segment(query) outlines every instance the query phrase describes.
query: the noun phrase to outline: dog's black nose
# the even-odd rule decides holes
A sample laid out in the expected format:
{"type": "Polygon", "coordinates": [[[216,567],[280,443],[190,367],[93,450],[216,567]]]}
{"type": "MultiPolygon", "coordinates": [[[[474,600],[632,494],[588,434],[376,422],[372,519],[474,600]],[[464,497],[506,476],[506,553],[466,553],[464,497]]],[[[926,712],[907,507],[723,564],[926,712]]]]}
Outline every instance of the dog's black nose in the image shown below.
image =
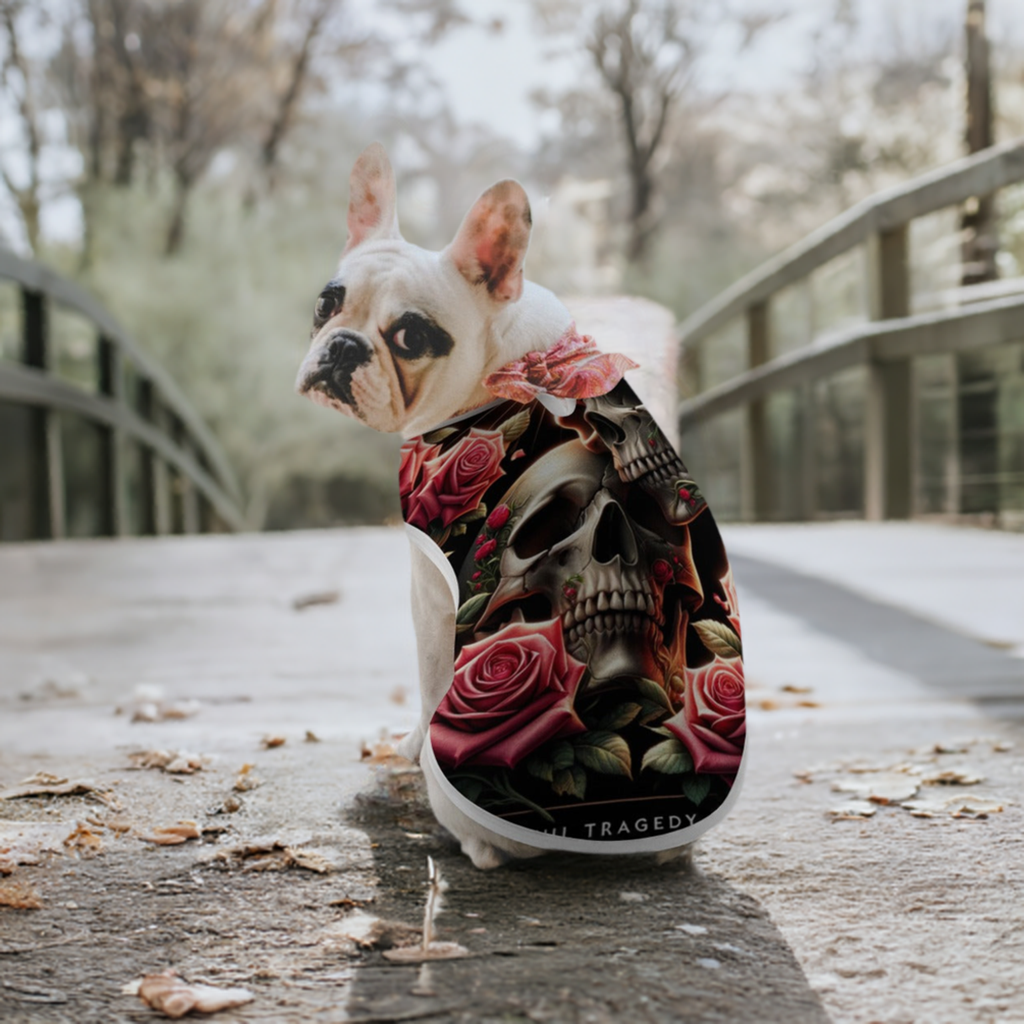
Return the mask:
{"type": "Polygon", "coordinates": [[[330,364],[337,368],[344,368],[353,369],[367,362],[372,358],[373,352],[370,342],[360,334],[347,331],[340,331],[331,336],[326,345],[322,361],[330,364]]]}

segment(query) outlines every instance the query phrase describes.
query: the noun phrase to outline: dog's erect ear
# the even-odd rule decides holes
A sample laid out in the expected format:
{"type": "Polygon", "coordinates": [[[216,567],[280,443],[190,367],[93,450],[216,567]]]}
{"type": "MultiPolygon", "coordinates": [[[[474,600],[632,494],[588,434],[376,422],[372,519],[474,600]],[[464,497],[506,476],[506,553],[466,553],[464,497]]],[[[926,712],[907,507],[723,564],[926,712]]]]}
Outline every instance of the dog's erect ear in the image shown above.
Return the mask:
{"type": "Polygon", "coordinates": [[[394,173],[383,146],[375,141],[367,147],[356,160],[350,176],[350,195],[347,219],[348,239],[344,252],[348,252],[370,238],[400,238],[397,216],[396,190],[394,173]]]}
{"type": "Polygon", "coordinates": [[[516,301],[523,292],[523,265],[529,241],[532,220],[529,202],[524,190],[516,181],[509,179],[497,183],[483,193],[466,216],[447,253],[463,276],[473,284],[486,284],[489,293],[496,302],[516,301]]]}

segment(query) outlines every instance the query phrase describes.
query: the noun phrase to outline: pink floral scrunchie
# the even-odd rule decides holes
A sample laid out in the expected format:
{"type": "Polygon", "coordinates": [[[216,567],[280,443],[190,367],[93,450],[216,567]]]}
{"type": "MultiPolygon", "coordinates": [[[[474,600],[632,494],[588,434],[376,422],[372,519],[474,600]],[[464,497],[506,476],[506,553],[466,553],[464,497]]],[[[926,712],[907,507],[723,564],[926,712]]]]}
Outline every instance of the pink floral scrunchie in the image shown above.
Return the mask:
{"type": "Polygon", "coordinates": [[[538,394],[546,393],[559,397],[578,399],[594,397],[606,394],[619,382],[627,371],[639,367],[634,361],[619,353],[605,354],[599,351],[592,337],[578,334],[574,323],[548,351],[532,352],[489,375],[484,381],[485,387],[498,397],[511,399],[525,404],[534,400],[538,394]]]}

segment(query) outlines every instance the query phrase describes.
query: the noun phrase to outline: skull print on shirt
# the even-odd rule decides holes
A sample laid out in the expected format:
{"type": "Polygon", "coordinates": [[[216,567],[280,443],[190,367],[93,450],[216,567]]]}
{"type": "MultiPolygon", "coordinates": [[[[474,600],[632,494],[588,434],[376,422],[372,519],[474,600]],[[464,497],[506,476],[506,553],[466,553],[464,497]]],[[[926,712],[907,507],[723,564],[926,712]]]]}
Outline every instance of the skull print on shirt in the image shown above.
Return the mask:
{"type": "Polygon", "coordinates": [[[716,526],[693,478],[628,384],[621,382],[607,395],[579,400],[569,415],[555,416],[539,402],[494,404],[403,445],[401,488],[404,518],[437,544],[457,578],[460,597],[452,683],[431,721],[430,747],[440,769],[468,812],[513,838],[544,835],[543,845],[572,848],[661,849],[684,842],[728,801],[744,755],[745,717],[739,626],[731,574],[716,526]]]}

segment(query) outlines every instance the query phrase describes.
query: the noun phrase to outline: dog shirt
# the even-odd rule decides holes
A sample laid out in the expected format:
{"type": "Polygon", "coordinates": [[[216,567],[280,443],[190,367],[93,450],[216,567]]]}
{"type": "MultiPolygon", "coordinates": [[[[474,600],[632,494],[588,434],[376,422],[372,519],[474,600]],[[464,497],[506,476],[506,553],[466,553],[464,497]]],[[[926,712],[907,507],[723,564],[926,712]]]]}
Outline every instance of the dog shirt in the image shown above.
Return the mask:
{"type": "Polygon", "coordinates": [[[734,586],[719,532],[695,481],[622,375],[633,364],[623,356],[604,355],[572,329],[548,352],[534,353],[504,368],[484,382],[501,398],[403,444],[399,492],[408,532],[448,582],[457,611],[452,682],[433,715],[422,755],[433,762],[448,798],[470,818],[500,835],[538,848],[605,853],[656,851],[687,844],[726,815],[737,795],[744,761],[745,713],[740,634],[734,586]]]}

